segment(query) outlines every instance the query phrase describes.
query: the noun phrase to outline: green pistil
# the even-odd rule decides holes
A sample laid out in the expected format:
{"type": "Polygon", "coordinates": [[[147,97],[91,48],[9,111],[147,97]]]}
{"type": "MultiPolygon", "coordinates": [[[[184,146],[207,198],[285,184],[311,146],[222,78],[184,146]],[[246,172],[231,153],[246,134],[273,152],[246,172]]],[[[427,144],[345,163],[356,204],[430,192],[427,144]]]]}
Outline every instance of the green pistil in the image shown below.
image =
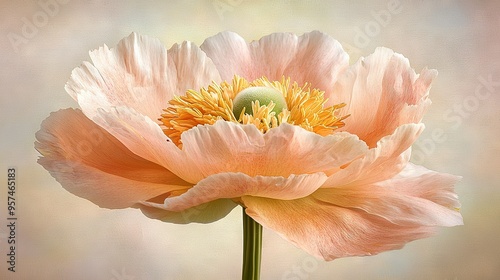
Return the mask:
{"type": "Polygon", "coordinates": [[[277,116],[283,109],[287,108],[286,102],[283,96],[280,92],[275,89],[267,87],[250,87],[243,90],[237,94],[233,101],[233,112],[236,118],[239,118],[244,107],[245,109],[245,114],[252,115],[253,112],[252,107],[252,102],[259,101],[260,106],[267,105],[272,101],[275,105],[271,112],[275,112],[277,116]]]}

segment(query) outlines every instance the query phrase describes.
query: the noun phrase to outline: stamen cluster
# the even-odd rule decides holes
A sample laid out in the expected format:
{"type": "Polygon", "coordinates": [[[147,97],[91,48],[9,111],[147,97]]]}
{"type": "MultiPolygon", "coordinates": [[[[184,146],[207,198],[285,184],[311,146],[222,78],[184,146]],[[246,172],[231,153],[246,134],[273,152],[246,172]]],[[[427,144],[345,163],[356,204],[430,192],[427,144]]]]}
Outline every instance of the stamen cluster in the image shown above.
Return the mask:
{"type": "Polygon", "coordinates": [[[219,84],[212,82],[207,88],[203,88],[198,91],[189,89],[184,96],[176,96],[172,99],[159,120],[163,123],[163,132],[178,146],[182,146],[181,139],[182,133],[198,125],[213,124],[219,120],[231,121],[242,124],[253,124],[263,133],[283,123],[295,125],[324,136],[330,134],[335,130],[345,125],[343,121],[347,116],[338,116],[336,110],[346,105],[342,103],[325,108],[324,92],[318,89],[312,89],[308,83],[300,86],[295,82],[291,83],[290,78],[282,77],[281,81],[269,81],[265,76],[250,82],[240,76],[234,76],[231,83],[223,82],[219,84]],[[272,101],[268,104],[261,105],[258,99],[252,103],[252,112],[245,112],[244,109],[238,117],[233,114],[233,100],[240,92],[249,87],[270,87],[283,94],[287,107],[278,113],[272,111],[275,105],[272,101]]]}

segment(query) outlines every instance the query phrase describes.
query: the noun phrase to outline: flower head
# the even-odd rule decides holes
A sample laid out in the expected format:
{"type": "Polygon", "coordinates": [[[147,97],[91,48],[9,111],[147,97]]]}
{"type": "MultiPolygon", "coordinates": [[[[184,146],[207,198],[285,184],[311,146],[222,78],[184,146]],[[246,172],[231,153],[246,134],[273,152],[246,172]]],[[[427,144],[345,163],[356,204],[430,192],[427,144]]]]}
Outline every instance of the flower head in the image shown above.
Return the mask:
{"type": "Polygon", "coordinates": [[[424,128],[420,121],[429,104],[428,93],[436,71],[425,69],[417,75],[405,57],[385,48],[379,48],[371,55],[349,67],[348,56],[337,41],[323,33],[313,32],[298,36],[286,33],[275,33],[248,44],[236,33],[223,32],[206,40],[200,47],[188,42],[165,49],[158,40],[133,33],[112,50],[105,46],[89,53],[93,63],[85,62],[72,73],[65,90],[78,102],[80,109],[66,109],[50,114],[37,133],[36,149],[43,155],[38,161],[69,191],[106,208],[138,207],[149,217],[175,223],[212,222],[223,217],[239,204],[246,208],[246,213],[258,222],[313,255],[329,260],[346,256],[370,255],[402,247],[405,243],[431,235],[436,226],[452,226],[462,224],[458,199],[452,188],[458,177],[429,170],[408,162],[412,145],[424,128]]]}

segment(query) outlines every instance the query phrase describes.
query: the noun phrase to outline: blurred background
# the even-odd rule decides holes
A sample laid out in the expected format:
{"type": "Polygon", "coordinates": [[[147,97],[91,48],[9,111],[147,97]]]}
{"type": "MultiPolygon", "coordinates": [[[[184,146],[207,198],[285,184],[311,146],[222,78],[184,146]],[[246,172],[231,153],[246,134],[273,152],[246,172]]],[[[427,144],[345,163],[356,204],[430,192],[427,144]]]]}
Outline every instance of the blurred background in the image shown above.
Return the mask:
{"type": "Polygon", "coordinates": [[[63,89],[72,69],[88,58],[88,51],[105,44],[112,46],[133,31],[159,38],[168,49],[174,43],[188,40],[200,45],[204,39],[224,30],[233,30],[250,42],[272,32],[292,32],[298,34],[314,30],[326,32],[341,42],[353,63],[361,56],[367,56],[378,46],[385,46],[405,55],[417,72],[426,67],[438,69],[439,73],[431,91],[433,105],[424,119],[426,130],[415,145],[412,161],[438,171],[461,175],[464,179],[455,187],[462,203],[465,226],[443,229],[434,237],[410,243],[401,250],[386,252],[375,256],[346,258],[328,262],[316,260],[270,231],[264,231],[262,279],[498,279],[500,272],[500,177],[499,106],[500,98],[500,1],[472,1],[432,0],[412,1],[381,0],[369,1],[273,0],[269,1],[233,0],[183,1],[65,0],[0,0],[0,183],[0,279],[100,279],[111,280],[154,279],[240,279],[242,246],[241,209],[237,208],[225,218],[212,224],[175,225],[147,219],[137,209],[113,210],[102,209],[65,191],[36,161],[39,156],[33,146],[35,132],[50,112],[77,105],[63,89]],[[17,167],[16,273],[8,272],[7,186],[7,167],[17,167]]]}

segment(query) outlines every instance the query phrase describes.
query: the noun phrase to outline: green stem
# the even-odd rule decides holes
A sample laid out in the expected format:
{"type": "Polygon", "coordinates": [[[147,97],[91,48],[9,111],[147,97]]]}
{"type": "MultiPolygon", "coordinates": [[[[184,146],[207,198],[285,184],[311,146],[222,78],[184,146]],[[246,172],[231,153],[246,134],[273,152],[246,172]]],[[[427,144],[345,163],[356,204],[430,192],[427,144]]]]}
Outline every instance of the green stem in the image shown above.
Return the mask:
{"type": "Polygon", "coordinates": [[[242,280],[260,280],[260,270],[262,247],[262,226],[245,213],[245,208],[243,208],[243,252],[243,261],[242,280]]]}

